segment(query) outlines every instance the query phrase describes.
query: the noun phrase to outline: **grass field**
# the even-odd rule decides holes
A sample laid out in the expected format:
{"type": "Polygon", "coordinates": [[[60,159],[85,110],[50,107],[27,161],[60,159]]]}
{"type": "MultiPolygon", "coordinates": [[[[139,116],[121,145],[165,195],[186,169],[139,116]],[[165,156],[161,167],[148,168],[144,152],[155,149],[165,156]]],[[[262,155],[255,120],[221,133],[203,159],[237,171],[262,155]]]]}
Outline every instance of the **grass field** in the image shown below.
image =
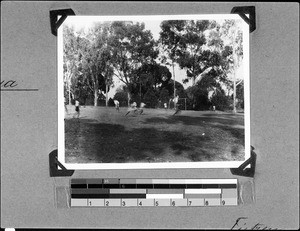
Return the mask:
{"type": "Polygon", "coordinates": [[[112,108],[86,106],[80,108],[80,119],[73,118],[75,111],[75,106],[68,107],[68,113],[65,117],[65,147],[66,163],[125,163],[148,162],[152,163],[159,162],[182,162],[205,161],[240,161],[244,160],[245,153],[244,148],[244,118],[243,114],[235,114],[222,112],[200,111],[182,111],[173,117],[174,110],[156,109],[145,109],[142,115],[134,114],[133,112],[126,116],[127,108],[120,108],[119,112],[112,108]]]}

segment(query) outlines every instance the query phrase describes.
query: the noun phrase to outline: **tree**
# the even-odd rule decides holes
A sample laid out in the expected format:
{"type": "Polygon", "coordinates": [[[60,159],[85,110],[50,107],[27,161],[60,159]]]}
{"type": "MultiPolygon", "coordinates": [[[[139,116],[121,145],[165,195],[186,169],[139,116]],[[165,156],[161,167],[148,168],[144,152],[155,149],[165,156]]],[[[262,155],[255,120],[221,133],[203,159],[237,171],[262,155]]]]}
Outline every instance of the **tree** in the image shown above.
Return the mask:
{"type": "Polygon", "coordinates": [[[175,82],[176,83],[175,77],[175,73],[174,69],[175,63],[178,57],[178,51],[180,47],[182,44],[182,32],[183,32],[186,21],[182,20],[170,20],[168,21],[163,21],[160,26],[161,28],[160,37],[159,42],[160,40],[160,51],[165,53],[168,55],[161,55],[160,59],[162,63],[167,65],[171,67],[172,68],[174,81],[173,80],[174,85],[173,87],[175,90],[173,90],[173,96],[175,99],[176,91],[175,82]]]}
{"type": "Polygon", "coordinates": [[[78,74],[78,67],[80,60],[79,61],[78,43],[77,38],[76,38],[74,29],[75,28],[64,25],[63,30],[63,62],[64,80],[65,88],[68,92],[68,101],[70,106],[71,104],[71,95],[73,95],[73,99],[74,99],[75,87],[76,86],[71,83],[75,81],[76,81],[76,77],[78,74]]]}
{"type": "Polygon", "coordinates": [[[194,86],[197,78],[199,82],[202,78],[201,74],[206,72],[210,70],[211,68],[218,69],[222,61],[220,52],[216,50],[209,49],[205,33],[208,30],[216,27],[216,23],[214,21],[202,20],[195,21],[193,20],[188,20],[184,21],[183,20],[179,21],[164,21],[161,25],[162,30],[161,34],[161,41],[170,57],[173,61],[178,63],[181,69],[186,69],[187,78],[185,82],[189,81],[191,78],[194,86]]]}
{"type": "Polygon", "coordinates": [[[133,99],[135,94],[139,96],[139,100],[137,101],[142,101],[143,98],[146,93],[150,88],[154,91],[157,96],[159,96],[159,91],[161,86],[168,82],[171,78],[171,74],[169,70],[166,66],[163,66],[155,62],[151,63],[146,63],[142,64],[142,66],[135,71],[135,76],[138,78],[133,82],[131,91],[133,94],[133,99]]]}
{"type": "Polygon", "coordinates": [[[168,103],[170,99],[170,95],[168,90],[166,88],[162,88],[160,92],[159,99],[162,103],[168,103]]]}
{"type": "Polygon", "coordinates": [[[240,65],[242,61],[243,57],[243,36],[241,28],[239,22],[241,21],[233,20],[225,20],[225,22],[223,23],[221,28],[223,36],[229,43],[228,46],[231,47],[231,53],[229,57],[228,55],[229,65],[228,72],[233,74],[233,111],[236,112],[236,71],[240,65]]]}
{"type": "MultiPolygon", "coordinates": [[[[114,72],[113,68],[111,64],[111,57],[110,48],[107,44],[110,36],[109,31],[109,24],[105,23],[97,23],[90,29],[88,33],[83,40],[85,41],[84,45],[85,45],[82,49],[82,68],[85,78],[85,82],[94,95],[94,106],[97,106],[98,98],[100,92],[102,91],[107,93],[109,91],[109,87],[112,83],[112,77],[114,72]]],[[[107,104],[108,97],[106,97],[106,106],[107,104]]]]}
{"type": "Polygon", "coordinates": [[[124,88],[124,86],[122,86],[117,89],[113,99],[116,100],[118,100],[120,104],[120,106],[122,105],[126,105],[128,101],[128,96],[127,92],[124,88]]]}
{"type": "Polygon", "coordinates": [[[230,105],[230,97],[226,96],[226,95],[223,89],[219,88],[218,89],[218,90],[214,92],[214,93],[211,98],[211,101],[212,105],[216,106],[217,111],[218,110],[222,110],[223,111],[229,109],[230,105]]]}
{"type": "Polygon", "coordinates": [[[236,98],[238,102],[237,101],[237,106],[243,109],[244,109],[244,81],[240,81],[237,85],[236,83],[236,98]]]}
{"type": "Polygon", "coordinates": [[[154,48],[155,42],[150,31],[145,29],[145,25],[143,23],[123,22],[125,21],[119,22],[117,21],[112,23],[111,28],[112,35],[110,39],[109,44],[112,50],[113,58],[113,65],[115,69],[115,76],[122,82],[127,86],[128,94],[128,105],[129,105],[133,88],[138,84],[139,79],[135,72],[139,68],[145,63],[152,63],[157,56],[158,52],[154,48]]]}
{"type": "MultiPolygon", "coordinates": [[[[109,88],[112,84],[112,79],[114,71],[111,62],[111,57],[110,48],[107,44],[110,36],[110,25],[107,23],[95,23],[86,34],[83,30],[75,32],[73,27],[64,26],[64,67],[65,81],[69,90],[69,99],[72,92],[74,98],[76,92],[76,97],[82,97],[84,101],[90,93],[94,96],[94,106],[97,106],[98,98],[101,92],[109,92],[109,88]]],[[[106,97],[106,106],[107,104],[108,97],[106,97]]]]}
{"type": "Polygon", "coordinates": [[[158,99],[154,91],[152,90],[154,89],[149,88],[146,93],[144,97],[144,102],[148,108],[149,107],[154,108],[157,104],[158,103],[158,99]]]}

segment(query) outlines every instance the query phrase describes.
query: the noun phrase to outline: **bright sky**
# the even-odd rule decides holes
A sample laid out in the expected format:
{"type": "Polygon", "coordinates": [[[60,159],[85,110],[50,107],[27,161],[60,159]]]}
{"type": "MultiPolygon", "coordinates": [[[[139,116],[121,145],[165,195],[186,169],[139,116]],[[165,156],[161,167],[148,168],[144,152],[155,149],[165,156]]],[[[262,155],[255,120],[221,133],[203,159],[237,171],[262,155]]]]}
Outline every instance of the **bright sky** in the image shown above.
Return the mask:
{"type": "MultiPolygon", "coordinates": [[[[229,14],[225,15],[195,15],[173,16],[143,16],[141,21],[141,16],[125,16],[125,18],[121,16],[70,16],[66,19],[64,23],[70,26],[73,25],[75,30],[79,30],[83,28],[87,29],[92,26],[95,21],[109,21],[120,20],[137,22],[144,22],[146,30],[150,30],[152,33],[154,39],[157,40],[159,37],[160,25],[163,20],[178,19],[182,18],[183,19],[209,19],[219,21],[224,20],[224,18],[229,19],[236,19],[240,20],[239,16],[234,14],[229,14]]],[[[176,63],[174,68],[175,74],[175,80],[179,82],[183,85],[185,89],[191,85],[191,80],[189,83],[185,84],[182,83],[182,80],[186,78],[186,70],[180,69],[176,63]]],[[[116,90],[122,83],[114,76],[114,81],[115,87],[111,88],[107,96],[113,98],[116,90]]],[[[237,72],[237,76],[241,76],[243,72],[242,66],[237,72]]],[[[172,78],[174,78],[172,68],[168,67],[172,74],[172,78]]]]}

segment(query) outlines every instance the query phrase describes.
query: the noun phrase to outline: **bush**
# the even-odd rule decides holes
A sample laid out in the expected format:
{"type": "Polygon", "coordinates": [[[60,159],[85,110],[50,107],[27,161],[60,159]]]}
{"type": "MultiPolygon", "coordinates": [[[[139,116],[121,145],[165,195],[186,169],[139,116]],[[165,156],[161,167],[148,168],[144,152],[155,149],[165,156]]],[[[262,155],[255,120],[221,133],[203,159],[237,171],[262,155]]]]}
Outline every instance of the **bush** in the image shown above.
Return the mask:
{"type": "Polygon", "coordinates": [[[108,103],[109,108],[110,107],[114,107],[115,106],[114,102],[112,98],[109,98],[108,103]]]}
{"type": "Polygon", "coordinates": [[[216,106],[216,110],[222,110],[220,111],[230,110],[230,104],[231,102],[230,97],[226,96],[223,90],[220,90],[213,94],[212,98],[211,99],[211,104],[215,106],[216,106]]]}
{"type": "Polygon", "coordinates": [[[146,107],[155,108],[158,102],[158,99],[155,94],[153,90],[151,89],[149,89],[144,96],[143,100],[146,105],[146,107]]]}
{"type": "Polygon", "coordinates": [[[127,92],[123,91],[117,91],[119,92],[115,92],[117,93],[115,94],[113,99],[118,100],[120,104],[120,106],[124,106],[127,105],[128,99],[128,97],[127,92]]]}

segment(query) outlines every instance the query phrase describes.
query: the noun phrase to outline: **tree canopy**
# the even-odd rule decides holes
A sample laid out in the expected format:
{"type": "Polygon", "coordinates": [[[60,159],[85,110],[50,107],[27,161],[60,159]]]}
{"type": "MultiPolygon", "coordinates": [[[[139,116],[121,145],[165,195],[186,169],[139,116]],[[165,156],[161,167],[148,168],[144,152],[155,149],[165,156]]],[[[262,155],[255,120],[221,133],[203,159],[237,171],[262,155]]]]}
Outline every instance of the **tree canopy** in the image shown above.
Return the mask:
{"type": "MultiPolygon", "coordinates": [[[[115,84],[117,78],[124,86],[118,89],[113,98],[123,101],[127,99],[127,106],[133,101],[139,102],[148,102],[148,106],[154,107],[161,102],[166,102],[175,96],[174,89],[179,97],[187,99],[191,109],[202,109],[214,102],[221,101],[228,98],[228,92],[224,88],[232,89],[232,80],[228,77],[240,64],[243,57],[242,33],[235,20],[226,20],[221,23],[213,20],[167,20],[160,23],[161,29],[158,40],[154,39],[151,31],[146,29],[144,23],[128,21],[115,21],[94,23],[88,30],[75,31],[74,27],[65,25],[63,29],[64,49],[64,79],[66,96],[70,99],[79,98],[85,101],[86,98],[93,98],[95,107],[101,95],[108,92],[115,84]],[[169,67],[176,65],[185,71],[186,75],[182,83],[173,80],[173,76],[169,67]],[[192,81],[192,86],[186,89],[181,85],[192,81]],[[209,92],[214,92],[215,101],[209,98],[209,92]],[[222,98],[220,94],[227,97],[222,98]]],[[[243,101],[243,83],[238,88],[239,103],[243,101]]],[[[108,96],[106,95],[106,102],[108,105],[108,96]]]]}

